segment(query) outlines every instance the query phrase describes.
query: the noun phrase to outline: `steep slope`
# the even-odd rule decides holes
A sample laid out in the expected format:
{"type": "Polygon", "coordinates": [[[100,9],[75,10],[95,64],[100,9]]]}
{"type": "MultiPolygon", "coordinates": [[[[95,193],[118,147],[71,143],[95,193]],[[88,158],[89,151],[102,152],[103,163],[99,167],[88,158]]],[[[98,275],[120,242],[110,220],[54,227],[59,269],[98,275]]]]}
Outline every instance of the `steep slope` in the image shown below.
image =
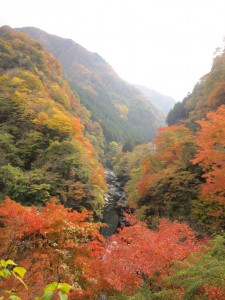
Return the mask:
{"type": "Polygon", "coordinates": [[[163,95],[156,91],[148,88],[144,86],[139,85],[135,85],[144,95],[155,107],[166,114],[172,109],[176,101],[172,97],[163,95]]]}
{"type": "Polygon", "coordinates": [[[211,71],[198,82],[193,91],[183,102],[178,102],[168,115],[168,122],[170,126],[159,129],[154,140],[152,150],[149,146],[147,151],[136,148],[132,153],[127,153],[119,158],[114,170],[120,173],[125,169],[130,178],[125,187],[128,204],[137,209],[141,217],[148,220],[150,226],[154,225],[155,220],[160,217],[165,217],[173,220],[178,219],[189,223],[202,234],[216,233],[223,233],[225,228],[225,187],[224,183],[225,175],[225,71],[225,49],[214,60],[211,71]],[[139,154],[142,159],[138,161],[139,154]]]}
{"type": "Polygon", "coordinates": [[[144,142],[152,139],[156,130],[164,121],[152,104],[134,87],[119,78],[113,69],[97,54],[88,51],[73,41],[68,39],[64,39],[47,33],[39,29],[28,27],[26,28],[16,29],[28,33],[32,38],[38,41],[62,63],[64,74],[70,84],[78,93],[82,102],[91,112],[93,120],[98,121],[101,125],[107,140],[110,141],[115,140],[123,143],[126,138],[131,138],[135,141],[140,141],[144,142]]]}
{"type": "Polygon", "coordinates": [[[224,50],[214,59],[212,67],[210,72],[201,78],[194,88],[191,94],[186,97],[182,102],[177,103],[168,115],[167,119],[168,125],[176,124],[181,121],[185,121],[187,125],[193,128],[197,127],[195,121],[205,117],[208,112],[212,110],[216,110],[216,108],[225,103],[225,50],[224,50]]]}
{"type": "Polygon", "coordinates": [[[90,143],[84,136],[84,127],[80,122],[86,122],[90,121],[87,116],[78,99],[62,76],[62,68],[58,61],[45,51],[40,44],[30,39],[26,34],[16,32],[7,26],[0,27],[0,154],[0,196],[2,200],[7,195],[18,201],[28,204],[41,204],[56,195],[65,205],[76,208],[84,206],[93,209],[97,212],[103,203],[104,177],[102,168],[98,161],[98,157],[90,143]]]}

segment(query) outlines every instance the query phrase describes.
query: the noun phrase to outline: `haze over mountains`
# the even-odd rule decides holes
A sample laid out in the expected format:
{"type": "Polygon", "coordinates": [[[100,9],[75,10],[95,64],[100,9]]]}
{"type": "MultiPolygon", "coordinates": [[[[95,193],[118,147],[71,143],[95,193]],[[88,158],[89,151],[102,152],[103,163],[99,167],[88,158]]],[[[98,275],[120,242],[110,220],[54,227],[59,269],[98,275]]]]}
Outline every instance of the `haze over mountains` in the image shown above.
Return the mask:
{"type": "Polygon", "coordinates": [[[37,41],[32,39],[25,33],[14,30],[7,25],[0,28],[0,258],[0,299],[56,299],[87,300],[100,299],[117,300],[121,299],[132,300],[136,299],[224,300],[225,290],[224,232],[225,224],[225,48],[220,50],[214,60],[211,71],[199,80],[193,91],[181,102],[177,102],[167,115],[168,126],[159,129],[153,142],[137,144],[151,139],[163,119],[148,99],[134,87],[120,79],[109,65],[99,56],[84,49],[72,41],[49,35],[37,29],[29,29],[43,39],[64,62],[64,70],[73,90],[63,76],[61,63],[37,41]],[[114,228],[109,235],[100,230],[103,222],[114,228]]]}
{"type": "Polygon", "coordinates": [[[177,101],[173,98],[169,96],[162,95],[162,94],[152,89],[150,89],[147,87],[140,85],[135,85],[135,87],[139,89],[150,102],[158,109],[166,114],[173,108],[176,102],[177,101]]]}
{"type": "Polygon", "coordinates": [[[39,29],[31,27],[16,29],[22,31],[30,35],[30,37],[38,41],[62,63],[64,76],[69,82],[71,86],[78,94],[81,101],[91,113],[92,120],[99,122],[102,128],[107,141],[115,140],[124,143],[124,140],[130,138],[137,142],[146,142],[152,140],[157,129],[165,123],[165,117],[138,89],[119,78],[119,77],[109,64],[104,61],[98,54],[92,53],[73,41],[49,34],[39,29]]]}

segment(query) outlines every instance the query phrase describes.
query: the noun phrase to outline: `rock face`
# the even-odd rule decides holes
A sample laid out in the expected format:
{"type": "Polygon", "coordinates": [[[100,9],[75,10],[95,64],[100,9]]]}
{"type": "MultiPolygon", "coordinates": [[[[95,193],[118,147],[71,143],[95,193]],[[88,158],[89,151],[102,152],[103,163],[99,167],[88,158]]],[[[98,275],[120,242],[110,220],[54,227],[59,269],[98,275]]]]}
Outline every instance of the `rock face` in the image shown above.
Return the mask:
{"type": "Polygon", "coordinates": [[[124,212],[128,209],[126,199],[126,194],[124,191],[123,187],[123,183],[119,179],[111,170],[107,169],[105,171],[105,180],[107,181],[108,185],[108,190],[105,196],[105,200],[106,204],[105,203],[103,214],[103,222],[107,224],[107,227],[102,228],[101,233],[106,237],[108,237],[115,233],[118,227],[120,227],[123,223],[123,212],[124,212]]]}

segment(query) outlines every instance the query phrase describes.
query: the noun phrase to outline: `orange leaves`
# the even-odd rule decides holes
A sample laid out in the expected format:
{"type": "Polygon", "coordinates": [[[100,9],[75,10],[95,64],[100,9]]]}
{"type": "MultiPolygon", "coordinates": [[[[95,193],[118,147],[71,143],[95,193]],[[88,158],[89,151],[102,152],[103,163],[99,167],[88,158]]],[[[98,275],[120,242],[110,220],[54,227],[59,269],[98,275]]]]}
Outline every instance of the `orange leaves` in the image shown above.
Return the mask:
{"type": "Polygon", "coordinates": [[[224,148],[225,146],[225,105],[218,108],[216,112],[211,111],[207,115],[206,119],[203,119],[197,122],[200,124],[201,128],[198,132],[196,138],[197,143],[202,149],[198,150],[198,153],[192,163],[199,163],[204,169],[208,169],[210,167],[214,164],[218,165],[223,161],[225,160],[224,148]]]}
{"type": "Polygon", "coordinates": [[[73,118],[73,132],[75,133],[79,132],[83,130],[83,128],[81,124],[79,119],[74,117],[73,118]]]}
{"type": "Polygon", "coordinates": [[[29,291],[32,300],[38,293],[46,283],[58,280],[59,278],[72,284],[78,281],[79,273],[85,273],[88,260],[92,257],[98,256],[103,238],[99,233],[100,224],[91,222],[92,213],[85,211],[81,213],[68,209],[63,206],[56,203],[56,199],[51,199],[39,212],[36,207],[24,207],[8,198],[5,202],[0,204],[0,215],[1,219],[0,236],[0,256],[4,258],[9,258],[16,259],[16,261],[30,271],[26,282],[31,287],[29,291]]]}
{"type": "MultiPolygon", "coordinates": [[[[36,207],[31,207],[27,208],[20,205],[20,204],[13,201],[9,198],[6,198],[5,202],[0,204],[0,215],[3,219],[3,224],[7,226],[9,231],[10,228],[12,233],[13,231],[13,236],[14,238],[17,234],[19,238],[21,238],[26,235],[32,233],[39,231],[40,229],[43,225],[43,218],[38,212],[36,207]]],[[[12,239],[12,236],[8,237],[12,239]]]]}
{"type": "Polygon", "coordinates": [[[15,259],[28,270],[26,281],[29,287],[29,300],[39,294],[43,286],[50,282],[58,280],[74,285],[76,289],[70,294],[71,299],[95,299],[101,291],[112,293],[119,291],[128,294],[133,294],[142,284],[144,278],[152,278],[157,281],[166,276],[167,272],[174,260],[183,260],[192,252],[199,250],[202,244],[196,240],[195,234],[188,225],[162,220],[157,231],[153,231],[147,228],[146,224],[137,220],[135,216],[126,216],[129,227],[125,227],[109,239],[107,244],[99,232],[100,224],[90,222],[91,213],[85,211],[81,213],[67,209],[61,205],[56,204],[55,198],[39,211],[34,207],[23,207],[8,198],[4,203],[0,204],[1,225],[0,230],[0,256],[15,259]]]}
{"type": "Polygon", "coordinates": [[[146,195],[150,187],[161,180],[161,178],[167,176],[168,172],[172,173],[176,173],[176,169],[186,168],[186,164],[188,163],[193,151],[194,145],[194,139],[189,130],[189,129],[182,125],[178,126],[173,126],[162,128],[158,130],[156,138],[154,142],[156,150],[155,154],[151,154],[144,159],[142,166],[142,178],[139,183],[138,187],[140,195],[146,195]]]}
{"type": "Polygon", "coordinates": [[[143,177],[138,185],[138,191],[140,195],[146,195],[149,189],[152,182],[151,181],[152,176],[149,174],[148,174],[144,176],[143,177]]]}
{"type": "Polygon", "coordinates": [[[158,157],[162,159],[166,165],[172,163],[176,160],[179,160],[182,153],[182,152],[187,145],[193,141],[193,137],[188,129],[184,126],[182,125],[178,126],[174,126],[176,125],[168,127],[159,129],[156,138],[154,142],[156,146],[157,154],[158,157]]]}
{"type": "Polygon", "coordinates": [[[158,230],[154,231],[147,228],[145,224],[139,221],[132,216],[130,222],[132,226],[125,227],[117,234],[111,237],[107,246],[104,251],[100,267],[97,266],[98,277],[99,282],[105,289],[121,291],[127,294],[132,294],[142,283],[145,276],[159,279],[163,276],[165,276],[168,269],[174,260],[183,260],[192,252],[200,250],[202,243],[197,241],[194,233],[187,224],[171,223],[166,220],[162,220],[159,226],[158,230]]]}
{"type": "Polygon", "coordinates": [[[225,187],[224,183],[225,173],[225,112],[225,106],[220,106],[216,112],[212,111],[207,114],[206,118],[196,122],[199,123],[201,127],[196,136],[196,141],[200,148],[197,152],[193,161],[192,160],[193,164],[199,164],[203,169],[206,173],[202,176],[206,179],[206,184],[202,184],[202,193],[205,198],[212,202],[217,202],[221,204],[225,205],[225,187]]]}

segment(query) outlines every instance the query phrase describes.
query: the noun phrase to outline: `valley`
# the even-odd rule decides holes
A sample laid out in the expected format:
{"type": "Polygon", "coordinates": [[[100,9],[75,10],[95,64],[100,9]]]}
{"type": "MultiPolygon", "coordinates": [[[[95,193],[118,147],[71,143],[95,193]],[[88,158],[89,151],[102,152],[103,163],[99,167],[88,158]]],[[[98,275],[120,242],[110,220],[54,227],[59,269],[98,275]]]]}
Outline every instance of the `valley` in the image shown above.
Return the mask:
{"type": "Polygon", "coordinates": [[[221,51],[214,59],[211,71],[200,79],[192,91],[182,102],[175,102],[172,98],[145,87],[133,86],[121,79],[102,57],[85,49],[74,41],[49,34],[37,28],[29,27],[13,29],[4,25],[0,31],[0,299],[49,300],[53,299],[100,300],[197,299],[224,300],[225,290],[225,235],[225,183],[225,50],[221,51]]]}

